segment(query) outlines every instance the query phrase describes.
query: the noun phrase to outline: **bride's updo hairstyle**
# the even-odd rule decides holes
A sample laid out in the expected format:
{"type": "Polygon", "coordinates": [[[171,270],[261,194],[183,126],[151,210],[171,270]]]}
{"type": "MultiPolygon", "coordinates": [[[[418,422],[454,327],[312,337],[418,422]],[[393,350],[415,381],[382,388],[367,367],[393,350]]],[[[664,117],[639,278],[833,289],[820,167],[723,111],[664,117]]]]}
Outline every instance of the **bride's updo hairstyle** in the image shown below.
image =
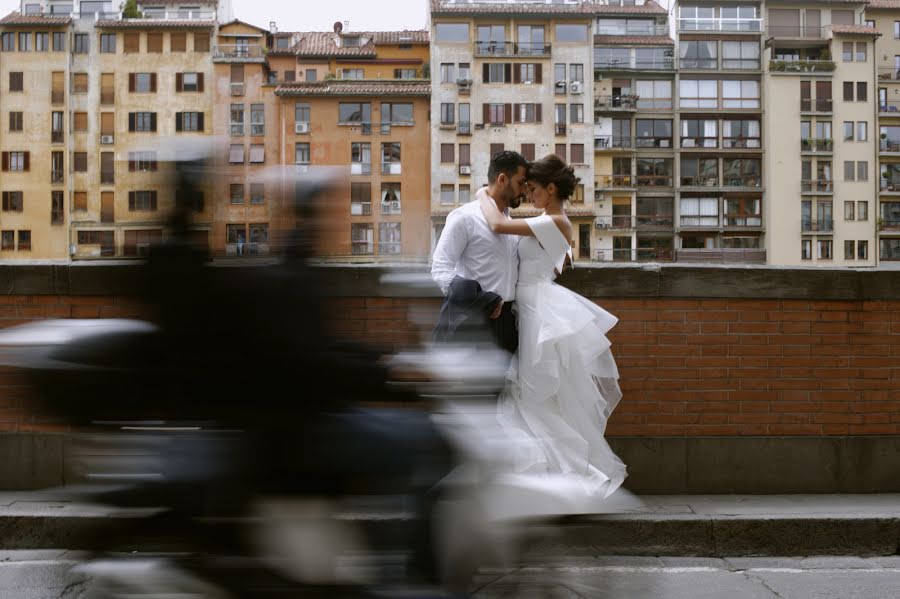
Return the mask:
{"type": "Polygon", "coordinates": [[[551,154],[531,163],[527,176],[528,180],[545,187],[552,183],[556,185],[558,198],[562,201],[569,199],[572,195],[581,179],[575,176],[573,167],[567,164],[555,154],[551,154]]]}

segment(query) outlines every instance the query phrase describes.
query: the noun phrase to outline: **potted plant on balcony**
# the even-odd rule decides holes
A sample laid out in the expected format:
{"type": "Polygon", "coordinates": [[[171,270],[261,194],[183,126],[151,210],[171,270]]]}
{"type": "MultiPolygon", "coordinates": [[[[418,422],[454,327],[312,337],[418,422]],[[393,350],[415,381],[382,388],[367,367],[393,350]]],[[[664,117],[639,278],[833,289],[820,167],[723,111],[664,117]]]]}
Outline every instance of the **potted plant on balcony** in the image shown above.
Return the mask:
{"type": "Polygon", "coordinates": [[[143,17],[142,13],[138,10],[137,5],[137,0],[127,0],[123,8],[122,17],[128,19],[139,19],[143,17]]]}
{"type": "Polygon", "coordinates": [[[878,230],[883,230],[884,228],[884,218],[882,217],[878,217],[876,221],[878,230]]]}

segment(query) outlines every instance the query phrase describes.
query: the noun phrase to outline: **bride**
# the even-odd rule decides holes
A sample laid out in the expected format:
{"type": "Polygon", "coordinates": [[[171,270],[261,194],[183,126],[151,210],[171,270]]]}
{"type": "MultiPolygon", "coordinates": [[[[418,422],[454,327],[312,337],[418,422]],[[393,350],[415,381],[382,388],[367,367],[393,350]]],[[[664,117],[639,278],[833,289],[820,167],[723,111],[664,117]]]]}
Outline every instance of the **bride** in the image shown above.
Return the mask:
{"type": "Polygon", "coordinates": [[[573,169],[553,154],[533,163],[529,170],[527,188],[530,201],[544,213],[534,218],[511,219],[502,214],[483,188],[476,195],[487,222],[495,233],[520,236],[517,294],[519,344],[508,373],[506,386],[500,397],[498,412],[502,430],[514,442],[513,474],[544,485],[552,485],[558,496],[564,496],[570,510],[590,512],[620,487],[626,475],[626,468],[604,439],[608,418],[622,396],[617,380],[618,372],[606,334],[617,322],[616,318],[585,298],[553,282],[571,256],[572,226],[562,206],[579,183],[573,169]]]}

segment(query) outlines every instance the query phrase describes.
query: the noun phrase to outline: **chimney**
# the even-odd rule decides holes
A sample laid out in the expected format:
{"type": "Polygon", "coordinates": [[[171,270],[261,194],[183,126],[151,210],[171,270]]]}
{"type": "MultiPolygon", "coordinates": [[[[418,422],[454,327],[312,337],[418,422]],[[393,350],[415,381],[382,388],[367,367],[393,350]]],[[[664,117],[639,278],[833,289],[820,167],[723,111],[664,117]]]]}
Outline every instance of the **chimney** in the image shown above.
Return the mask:
{"type": "Polygon", "coordinates": [[[278,31],[276,21],[270,21],[270,33],[275,35],[278,31]]]}
{"type": "Polygon", "coordinates": [[[334,23],[333,28],[333,29],[336,34],[340,34],[343,30],[343,26],[341,22],[339,21],[338,21],[334,23]]]}

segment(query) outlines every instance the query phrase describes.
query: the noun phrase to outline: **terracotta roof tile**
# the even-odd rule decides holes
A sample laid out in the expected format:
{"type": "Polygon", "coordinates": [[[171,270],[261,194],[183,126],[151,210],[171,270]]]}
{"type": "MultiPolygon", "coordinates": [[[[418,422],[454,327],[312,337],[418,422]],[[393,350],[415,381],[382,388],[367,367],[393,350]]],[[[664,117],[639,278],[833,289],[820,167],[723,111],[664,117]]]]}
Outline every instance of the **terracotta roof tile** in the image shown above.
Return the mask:
{"type": "Polygon", "coordinates": [[[617,35],[613,36],[605,35],[594,35],[594,44],[611,45],[647,45],[651,46],[668,45],[674,45],[674,40],[668,37],[656,36],[623,36],[617,35]]]}
{"type": "Polygon", "coordinates": [[[876,28],[862,25],[832,25],[831,28],[833,33],[842,34],[869,35],[880,35],[879,31],[876,28]]]}
{"type": "Polygon", "coordinates": [[[409,30],[407,31],[384,31],[370,32],[374,37],[374,41],[376,45],[381,44],[429,44],[429,32],[426,30],[409,30]]]}
{"type": "Polygon", "coordinates": [[[71,21],[71,17],[55,17],[40,15],[23,15],[16,10],[0,20],[0,25],[20,25],[27,26],[68,25],[71,21]]]}
{"type": "Polygon", "coordinates": [[[900,9],[900,0],[870,0],[869,4],[867,5],[866,10],[877,9],[900,9]]]}
{"type": "Polygon", "coordinates": [[[162,19],[158,20],[150,19],[125,19],[123,20],[98,20],[95,25],[96,28],[109,29],[113,28],[118,29],[172,28],[213,28],[216,23],[214,20],[174,20],[170,19],[166,20],[162,19]]]}
{"type": "Polygon", "coordinates": [[[398,81],[384,80],[328,80],[330,81],[285,83],[278,86],[276,94],[282,96],[377,96],[381,95],[400,96],[430,96],[431,90],[430,82],[426,80],[398,81]]]}

